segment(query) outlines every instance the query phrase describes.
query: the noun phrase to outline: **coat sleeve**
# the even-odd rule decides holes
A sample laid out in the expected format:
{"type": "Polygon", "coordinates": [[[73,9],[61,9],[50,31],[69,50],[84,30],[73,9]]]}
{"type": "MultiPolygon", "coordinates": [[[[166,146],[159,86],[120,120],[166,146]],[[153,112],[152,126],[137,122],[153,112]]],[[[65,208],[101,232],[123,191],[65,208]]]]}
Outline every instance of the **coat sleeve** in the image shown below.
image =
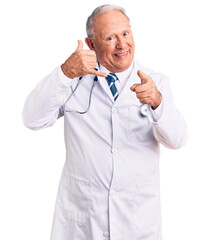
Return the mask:
{"type": "Polygon", "coordinates": [[[62,71],[60,65],[50,74],[41,81],[39,83],[36,87],[30,94],[27,98],[24,106],[22,115],[25,126],[33,130],[37,130],[48,127],[53,125],[57,119],[63,115],[63,111],[62,106],[65,102],[70,91],[70,86],[73,80],[65,76],[62,71]]]}
{"type": "Polygon", "coordinates": [[[161,74],[157,74],[154,78],[154,80],[158,89],[162,95],[162,101],[159,107],[155,110],[149,107],[148,112],[148,117],[150,121],[153,126],[153,132],[155,137],[158,142],[169,148],[173,149],[177,149],[185,145],[188,137],[187,126],[185,121],[183,117],[175,106],[173,101],[172,92],[170,87],[168,78],[161,74]]]}

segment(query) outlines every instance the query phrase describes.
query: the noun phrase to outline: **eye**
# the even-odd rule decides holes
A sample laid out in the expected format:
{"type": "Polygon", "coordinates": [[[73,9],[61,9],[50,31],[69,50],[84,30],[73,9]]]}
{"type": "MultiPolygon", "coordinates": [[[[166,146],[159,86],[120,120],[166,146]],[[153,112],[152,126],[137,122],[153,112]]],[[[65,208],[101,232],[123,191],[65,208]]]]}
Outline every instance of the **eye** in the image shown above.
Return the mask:
{"type": "Polygon", "coordinates": [[[111,41],[115,39],[114,38],[113,36],[109,36],[107,39],[107,41],[111,41]]]}
{"type": "Polygon", "coordinates": [[[123,36],[128,36],[129,34],[129,32],[125,32],[124,31],[123,36]]]}

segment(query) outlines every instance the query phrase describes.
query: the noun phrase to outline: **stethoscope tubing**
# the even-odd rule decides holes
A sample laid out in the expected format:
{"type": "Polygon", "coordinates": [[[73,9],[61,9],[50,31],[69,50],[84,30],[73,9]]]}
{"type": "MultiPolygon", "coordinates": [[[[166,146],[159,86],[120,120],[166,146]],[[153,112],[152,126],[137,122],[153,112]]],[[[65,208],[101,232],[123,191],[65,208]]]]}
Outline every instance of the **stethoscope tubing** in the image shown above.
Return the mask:
{"type": "Polygon", "coordinates": [[[83,77],[80,77],[76,86],[66,101],[64,105],[65,106],[64,108],[65,112],[70,112],[75,113],[84,114],[88,112],[91,104],[92,94],[93,89],[96,84],[97,80],[98,82],[98,78],[96,75],[94,78],[93,84],[92,84],[89,96],[88,106],[86,110],[85,111],[69,110],[66,109],[66,104],[70,99],[75,92],[81,82],[82,78],[83,77]]]}
{"type": "MultiPolygon", "coordinates": [[[[84,111],[72,110],[74,109],[68,110],[66,108],[66,104],[70,99],[73,95],[80,84],[83,77],[79,77],[79,79],[76,86],[68,98],[65,102],[64,104],[64,108],[65,112],[69,112],[74,113],[84,114],[88,112],[91,105],[91,102],[93,89],[96,84],[98,80],[98,78],[99,77],[95,76],[93,82],[93,84],[92,84],[89,96],[88,106],[86,110],[84,111]]],[[[142,118],[147,117],[147,105],[148,104],[145,103],[141,104],[140,109],[140,115],[142,118]]],[[[97,70],[99,69],[95,68],[96,71],[99,71],[97,70]]]]}

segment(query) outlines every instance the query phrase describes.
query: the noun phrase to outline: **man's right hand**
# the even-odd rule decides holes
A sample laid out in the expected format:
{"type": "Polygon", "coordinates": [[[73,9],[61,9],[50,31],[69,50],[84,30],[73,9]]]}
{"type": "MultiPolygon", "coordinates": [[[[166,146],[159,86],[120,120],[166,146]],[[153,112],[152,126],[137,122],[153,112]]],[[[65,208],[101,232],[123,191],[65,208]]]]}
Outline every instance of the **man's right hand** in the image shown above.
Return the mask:
{"type": "Polygon", "coordinates": [[[97,61],[95,52],[92,50],[83,50],[83,42],[80,40],[78,40],[78,46],[75,52],[66,60],[64,64],[62,64],[61,68],[64,74],[68,77],[72,79],[76,77],[78,77],[90,74],[103,77],[105,77],[108,75],[105,73],[103,73],[95,70],[93,69],[97,67],[97,61]]]}

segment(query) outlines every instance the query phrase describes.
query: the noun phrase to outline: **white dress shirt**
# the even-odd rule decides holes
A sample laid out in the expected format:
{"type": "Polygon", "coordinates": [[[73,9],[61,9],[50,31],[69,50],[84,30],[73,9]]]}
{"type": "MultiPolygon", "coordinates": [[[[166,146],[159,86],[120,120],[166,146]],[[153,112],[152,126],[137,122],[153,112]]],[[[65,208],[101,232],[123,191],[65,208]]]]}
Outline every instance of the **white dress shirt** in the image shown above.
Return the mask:
{"type": "MultiPolygon", "coordinates": [[[[120,93],[128,79],[131,74],[133,67],[133,62],[128,69],[122,72],[116,73],[115,74],[117,75],[118,79],[119,80],[115,81],[115,84],[117,88],[119,95],[120,93]]],[[[104,72],[104,73],[108,74],[111,72],[103,66],[104,65],[99,64],[99,71],[104,72]]]]}

